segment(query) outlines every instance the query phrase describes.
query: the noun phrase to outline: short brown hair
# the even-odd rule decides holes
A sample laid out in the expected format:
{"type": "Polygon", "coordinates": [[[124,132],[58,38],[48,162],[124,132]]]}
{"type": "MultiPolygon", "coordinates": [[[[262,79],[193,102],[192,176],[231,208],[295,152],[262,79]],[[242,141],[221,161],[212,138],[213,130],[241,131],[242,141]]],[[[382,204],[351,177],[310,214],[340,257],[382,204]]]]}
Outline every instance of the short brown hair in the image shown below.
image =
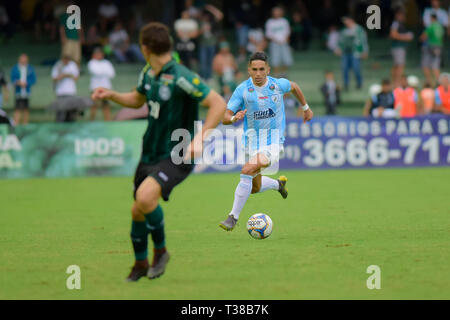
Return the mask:
{"type": "Polygon", "coordinates": [[[169,30],[167,26],[161,23],[153,22],[149,23],[142,28],[140,32],[140,43],[148,48],[150,52],[156,55],[161,55],[170,52],[172,47],[172,43],[169,30]]]}

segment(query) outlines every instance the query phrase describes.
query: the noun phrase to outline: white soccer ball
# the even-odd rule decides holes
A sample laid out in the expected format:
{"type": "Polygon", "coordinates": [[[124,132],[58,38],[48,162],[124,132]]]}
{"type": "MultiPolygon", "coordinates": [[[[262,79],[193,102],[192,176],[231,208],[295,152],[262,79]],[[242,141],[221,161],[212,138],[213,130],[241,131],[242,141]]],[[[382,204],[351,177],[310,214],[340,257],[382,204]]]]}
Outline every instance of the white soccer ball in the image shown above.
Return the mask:
{"type": "Polygon", "coordinates": [[[419,87],[420,83],[420,81],[418,77],[413,75],[409,76],[408,75],[407,81],[409,86],[414,87],[419,87]]]}
{"type": "Polygon", "coordinates": [[[268,215],[260,213],[254,215],[250,217],[247,223],[247,228],[248,232],[253,238],[258,239],[265,239],[269,237],[271,235],[273,227],[273,223],[271,219],[268,215]]]}
{"type": "Polygon", "coordinates": [[[382,86],[379,84],[374,84],[370,86],[369,91],[369,95],[372,96],[378,95],[382,90],[382,86]]]}

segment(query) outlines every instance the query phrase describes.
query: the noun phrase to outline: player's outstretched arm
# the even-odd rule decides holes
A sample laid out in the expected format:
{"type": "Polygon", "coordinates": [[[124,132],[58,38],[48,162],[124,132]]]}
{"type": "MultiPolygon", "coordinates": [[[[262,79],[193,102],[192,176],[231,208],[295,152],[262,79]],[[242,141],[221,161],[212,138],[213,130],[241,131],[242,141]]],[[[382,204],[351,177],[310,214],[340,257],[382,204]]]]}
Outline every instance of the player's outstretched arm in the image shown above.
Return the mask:
{"type": "Polygon", "coordinates": [[[225,113],[223,121],[224,126],[225,125],[230,125],[236,122],[243,120],[247,111],[247,110],[237,112],[235,115],[234,112],[230,110],[227,110],[225,113]]]}
{"type": "Polygon", "coordinates": [[[297,83],[291,81],[291,91],[292,93],[300,103],[302,107],[299,110],[298,115],[299,117],[303,116],[304,122],[305,123],[313,119],[314,114],[308,105],[305,97],[302,91],[297,83]]]}
{"type": "Polygon", "coordinates": [[[146,101],[145,96],[141,94],[135,90],[131,92],[125,93],[120,93],[109,89],[103,88],[96,88],[92,94],[91,98],[94,100],[110,100],[125,107],[138,109],[143,106],[146,101]]]}

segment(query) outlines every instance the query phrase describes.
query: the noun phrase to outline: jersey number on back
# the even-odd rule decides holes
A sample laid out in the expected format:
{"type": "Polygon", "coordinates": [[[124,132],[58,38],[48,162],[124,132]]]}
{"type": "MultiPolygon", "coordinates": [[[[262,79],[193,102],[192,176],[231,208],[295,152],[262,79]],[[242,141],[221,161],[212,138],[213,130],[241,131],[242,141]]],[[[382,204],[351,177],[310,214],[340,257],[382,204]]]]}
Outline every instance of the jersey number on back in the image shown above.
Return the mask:
{"type": "Polygon", "coordinates": [[[150,101],[149,100],[150,109],[151,107],[150,113],[150,117],[151,115],[154,119],[158,119],[159,118],[160,108],[160,104],[158,102],[150,101]]]}

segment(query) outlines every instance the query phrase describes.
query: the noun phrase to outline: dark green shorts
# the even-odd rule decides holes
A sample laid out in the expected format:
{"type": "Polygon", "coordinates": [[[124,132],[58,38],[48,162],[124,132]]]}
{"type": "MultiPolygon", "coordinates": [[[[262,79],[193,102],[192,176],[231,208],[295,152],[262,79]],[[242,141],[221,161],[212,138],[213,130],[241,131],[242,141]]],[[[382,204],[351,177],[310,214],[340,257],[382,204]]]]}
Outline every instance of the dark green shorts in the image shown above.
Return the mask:
{"type": "Polygon", "coordinates": [[[134,181],[134,197],[136,200],[136,192],[144,180],[148,177],[152,177],[161,185],[162,191],[162,196],[164,201],[168,201],[173,188],[179,184],[189,176],[194,169],[194,165],[186,164],[175,165],[170,158],[162,160],[158,163],[152,165],[140,162],[136,170],[134,181]]]}

